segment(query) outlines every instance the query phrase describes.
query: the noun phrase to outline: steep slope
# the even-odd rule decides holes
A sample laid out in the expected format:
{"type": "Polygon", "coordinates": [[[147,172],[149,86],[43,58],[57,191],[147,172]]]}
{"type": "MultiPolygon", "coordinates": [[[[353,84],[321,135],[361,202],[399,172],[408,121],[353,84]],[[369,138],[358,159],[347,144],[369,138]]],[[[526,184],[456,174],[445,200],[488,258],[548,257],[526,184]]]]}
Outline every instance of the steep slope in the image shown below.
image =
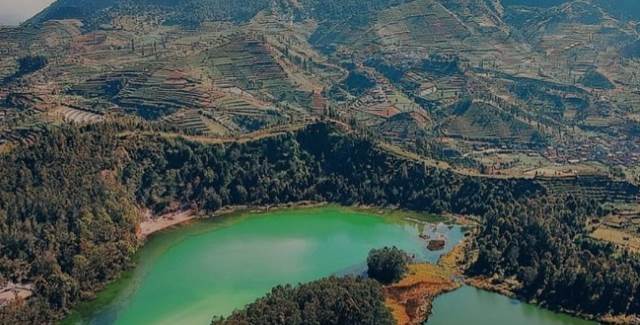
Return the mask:
{"type": "MultiPolygon", "coordinates": [[[[524,150],[534,150],[558,164],[558,155],[540,151],[540,144],[568,147],[569,161],[623,156],[615,161],[629,167],[640,159],[633,156],[638,144],[629,136],[637,132],[640,101],[640,53],[640,37],[633,16],[634,4],[623,2],[630,15],[623,18],[604,0],[545,1],[491,0],[258,0],[254,1],[198,0],[59,0],[21,27],[0,30],[0,78],[6,81],[0,91],[0,103],[7,112],[0,118],[15,122],[1,138],[14,143],[17,134],[27,134],[50,121],[71,120],[83,123],[97,121],[107,114],[131,114],[168,123],[188,132],[232,135],[280,124],[327,116],[379,132],[386,140],[401,144],[413,144],[424,132],[429,140],[444,137],[445,145],[465,154],[480,146],[496,147],[494,137],[504,135],[524,150]],[[494,123],[471,123],[475,127],[465,135],[461,128],[471,119],[453,118],[446,108],[466,99],[489,103],[501,112],[495,122],[507,126],[494,128],[494,123]],[[19,61],[31,56],[44,57],[48,64],[35,72],[21,74],[19,61]],[[416,129],[412,119],[392,118],[401,112],[427,118],[429,127],[416,129]],[[534,129],[540,136],[528,131],[521,137],[514,136],[508,121],[523,121],[526,125],[516,125],[514,130],[534,129]],[[354,76],[367,76],[365,87],[353,87],[354,76]],[[604,147],[597,156],[578,148],[604,147]],[[468,143],[465,139],[482,139],[484,144],[468,143]],[[530,139],[552,141],[536,143],[530,139]]],[[[492,108],[478,109],[475,115],[491,119],[492,108]]]]}
{"type": "Polygon", "coordinates": [[[27,22],[36,24],[53,19],[81,19],[91,27],[95,27],[99,24],[108,22],[110,18],[116,15],[138,15],[142,13],[158,15],[165,23],[187,26],[195,26],[205,21],[221,20],[225,21],[244,22],[254,17],[257,13],[270,7],[273,2],[268,0],[237,0],[233,1],[217,0],[180,0],[176,1],[166,0],[107,0],[103,1],[87,0],[59,0],[27,22]]]}
{"type": "Polygon", "coordinates": [[[270,10],[293,16],[297,19],[314,18],[320,21],[348,21],[352,24],[362,23],[370,13],[413,0],[381,0],[365,1],[349,0],[345,1],[329,0],[238,0],[234,1],[218,0],[109,0],[102,1],[85,0],[58,0],[42,12],[29,21],[29,23],[40,23],[53,19],[80,19],[94,26],[99,23],[104,23],[116,14],[123,15],[138,15],[143,12],[158,15],[160,19],[166,23],[192,27],[208,21],[229,21],[237,23],[246,22],[250,20],[263,10],[270,10]]]}

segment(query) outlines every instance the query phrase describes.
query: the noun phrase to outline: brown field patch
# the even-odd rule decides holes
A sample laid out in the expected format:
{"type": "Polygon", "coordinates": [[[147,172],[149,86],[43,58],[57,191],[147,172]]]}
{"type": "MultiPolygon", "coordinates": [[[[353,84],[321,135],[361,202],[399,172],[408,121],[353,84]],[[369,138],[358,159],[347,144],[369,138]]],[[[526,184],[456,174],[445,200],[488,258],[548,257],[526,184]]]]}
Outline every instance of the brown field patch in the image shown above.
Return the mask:
{"type": "Polygon", "coordinates": [[[423,264],[413,264],[409,266],[409,270],[406,276],[400,282],[384,287],[385,303],[391,311],[398,324],[421,324],[427,317],[430,314],[434,298],[443,293],[457,289],[460,285],[452,279],[452,273],[444,267],[427,263],[423,264]]]}
{"type": "Polygon", "coordinates": [[[622,248],[627,249],[633,252],[640,252],[640,238],[639,234],[632,234],[624,230],[620,229],[616,229],[611,227],[605,226],[600,226],[590,235],[592,238],[612,243],[622,248]]]}

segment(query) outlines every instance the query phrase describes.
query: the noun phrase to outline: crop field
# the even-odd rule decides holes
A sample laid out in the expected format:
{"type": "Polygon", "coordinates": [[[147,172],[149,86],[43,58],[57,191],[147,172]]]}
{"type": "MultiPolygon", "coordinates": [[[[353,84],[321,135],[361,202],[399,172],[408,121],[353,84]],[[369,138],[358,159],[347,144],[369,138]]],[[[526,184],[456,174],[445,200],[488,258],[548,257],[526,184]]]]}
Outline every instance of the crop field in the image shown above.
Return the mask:
{"type": "Polygon", "coordinates": [[[40,124],[36,124],[32,125],[22,126],[0,133],[0,145],[4,145],[27,144],[33,144],[36,140],[38,136],[38,133],[42,131],[43,126],[40,124]]]}
{"type": "Polygon", "coordinates": [[[577,176],[557,177],[537,177],[536,179],[544,185],[547,189],[553,193],[564,193],[586,198],[590,198],[598,201],[621,202],[637,202],[640,195],[640,188],[626,182],[622,181],[613,180],[605,176],[599,175],[581,175],[577,176]]]}
{"type": "MultiPolygon", "coordinates": [[[[640,162],[640,145],[631,136],[640,121],[640,63],[636,28],[626,22],[601,14],[601,10],[579,1],[548,12],[540,9],[526,11],[526,17],[513,16],[513,8],[496,8],[484,1],[375,1],[369,4],[334,2],[326,13],[315,1],[294,2],[294,8],[251,11],[250,17],[209,20],[201,17],[173,16],[169,19],[187,19],[181,23],[163,21],[163,11],[155,8],[136,16],[127,11],[114,11],[91,20],[69,19],[43,21],[40,27],[0,28],[0,82],[7,81],[0,89],[0,106],[31,116],[27,118],[3,117],[5,142],[30,141],[32,127],[43,122],[96,123],[105,116],[134,115],[172,125],[188,135],[231,137],[289,123],[327,116],[366,129],[383,140],[408,150],[416,150],[418,139],[438,141],[438,151],[461,157],[467,162],[452,167],[506,177],[562,176],[613,173],[605,164],[619,166],[630,180],[634,181],[635,166],[640,162]],[[19,59],[43,55],[46,65],[13,78],[15,73],[22,74],[19,59]],[[345,82],[351,74],[367,76],[371,83],[359,91],[344,90],[345,82]],[[595,88],[582,78],[590,73],[610,88],[595,88]],[[469,99],[475,103],[467,110],[453,111],[469,99]]],[[[220,14],[202,11],[203,16],[220,14]]]]}
{"type": "Polygon", "coordinates": [[[425,136],[427,133],[426,129],[428,128],[430,121],[423,113],[415,112],[407,112],[397,114],[372,128],[376,132],[392,143],[396,145],[406,146],[408,144],[416,144],[414,139],[425,136]]]}
{"type": "Polygon", "coordinates": [[[280,65],[279,66],[262,42],[248,38],[237,38],[223,46],[208,50],[206,59],[208,63],[210,72],[219,87],[223,88],[233,86],[253,92],[261,93],[263,95],[274,99],[294,90],[285,72],[280,65]]]}
{"type": "Polygon", "coordinates": [[[51,111],[50,113],[55,116],[59,117],[65,121],[80,124],[96,123],[103,120],[103,116],[95,113],[66,106],[60,106],[60,107],[51,111]]]}
{"type": "Polygon", "coordinates": [[[165,114],[165,112],[172,112],[178,109],[186,107],[191,108],[201,108],[210,105],[210,97],[198,87],[202,86],[199,81],[180,71],[160,69],[149,75],[142,75],[137,78],[129,79],[127,85],[117,94],[117,101],[119,105],[135,109],[144,108],[149,110],[149,114],[165,114]]]}
{"type": "Polygon", "coordinates": [[[382,45],[388,47],[397,48],[410,51],[415,50],[424,52],[436,50],[442,52],[452,51],[462,46],[462,40],[469,35],[468,30],[440,4],[430,0],[418,0],[384,11],[378,15],[375,30],[382,45]]]}
{"type": "Polygon", "coordinates": [[[604,241],[612,243],[619,247],[630,250],[631,252],[638,253],[640,252],[640,235],[637,233],[631,233],[624,230],[618,229],[613,228],[605,226],[601,226],[591,233],[591,237],[595,239],[604,241]]]}
{"type": "Polygon", "coordinates": [[[220,122],[218,122],[214,116],[194,109],[188,109],[184,110],[181,110],[164,118],[163,120],[171,125],[175,126],[186,132],[200,135],[217,136],[221,136],[229,134],[232,130],[220,122]]]}
{"type": "Polygon", "coordinates": [[[475,140],[493,142],[503,142],[507,141],[522,142],[529,142],[534,132],[529,126],[501,112],[496,108],[483,103],[474,103],[465,111],[453,116],[443,125],[443,129],[446,135],[452,137],[470,140],[475,140]]]}
{"type": "Polygon", "coordinates": [[[593,220],[591,225],[592,231],[590,236],[595,239],[609,242],[621,248],[629,250],[635,253],[640,253],[640,202],[636,202],[631,204],[622,204],[614,205],[615,212],[605,217],[601,220],[593,220]]]}
{"type": "Polygon", "coordinates": [[[460,99],[467,89],[465,79],[460,76],[444,76],[446,77],[421,79],[422,88],[421,94],[426,99],[437,101],[443,105],[448,105],[453,103],[460,99]]]}
{"type": "Polygon", "coordinates": [[[491,174],[510,175],[514,176],[521,175],[532,177],[538,175],[544,167],[552,165],[547,159],[534,151],[525,152],[506,150],[491,150],[487,151],[480,151],[476,152],[471,155],[474,159],[481,163],[491,174]]]}

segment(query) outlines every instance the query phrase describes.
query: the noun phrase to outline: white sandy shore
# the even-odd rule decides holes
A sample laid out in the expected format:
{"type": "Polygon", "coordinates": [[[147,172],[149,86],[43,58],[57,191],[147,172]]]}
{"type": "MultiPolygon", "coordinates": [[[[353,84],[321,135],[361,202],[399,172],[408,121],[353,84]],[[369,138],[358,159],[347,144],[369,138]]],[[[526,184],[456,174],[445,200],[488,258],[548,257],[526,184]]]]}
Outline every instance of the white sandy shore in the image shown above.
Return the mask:
{"type": "Polygon", "coordinates": [[[153,233],[194,219],[196,215],[194,210],[188,209],[190,210],[183,210],[164,214],[153,218],[150,213],[145,213],[145,218],[140,224],[137,232],[137,236],[139,239],[143,239],[153,233]]]}
{"type": "Polygon", "coordinates": [[[10,282],[3,287],[0,287],[0,307],[3,306],[16,299],[26,299],[30,297],[33,293],[33,284],[17,284],[10,282]]]}
{"type": "MultiPolygon", "coordinates": [[[[142,210],[143,221],[140,223],[136,234],[139,240],[143,240],[150,235],[156,232],[196,219],[199,215],[193,208],[186,210],[180,210],[164,214],[155,217],[150,210],[142,210]]],[[[303,201],[300,202],[281,204],[270,206],[254,206],[244,205],[226,206],[209,215],[212,217],[226,215],[240,211],[253,212],[267,212],[272,210],[276,210],[284,208],[296,208],[294,207],[307,208],[327,205],[325,202],[303,201]]]]}

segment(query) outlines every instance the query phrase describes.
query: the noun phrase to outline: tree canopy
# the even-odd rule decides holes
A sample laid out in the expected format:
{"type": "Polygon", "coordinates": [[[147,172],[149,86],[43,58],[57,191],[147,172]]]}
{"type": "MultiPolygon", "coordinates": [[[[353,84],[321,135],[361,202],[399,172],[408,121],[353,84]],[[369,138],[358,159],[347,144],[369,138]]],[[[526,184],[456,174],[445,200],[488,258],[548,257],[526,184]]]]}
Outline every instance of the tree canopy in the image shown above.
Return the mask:
{"type": "Polygon", "coordinates": [[[401,158],[380,149],[368,137],[342,133],[330,124],[318,123],[294,133],[287,133],[250,142],[210,145],[167,136],[142,125],[108,123],[81,128],[70,126],[45,128],[34,144],[19,146],[0,156],[0,282],[34,283],[34,296],[26,302],[0,309],[0,323],[47,323],[62,316],[78,301],[89,298],[127,267],[138,245],[135,235],[139,208],[147,208],[160,213],[183,206],[212,212],[228,205],[258,205],[286,203],[307,200],[332,202],[346,205],[361,204],[398,207],[434,213],[448,212],[480,216],[484,226],[476,242],[481,257],[471,271],[475,274],[515,276],[525,284],[520,295],[556,306],[589,313],[614,312],[638,313],[640,301],[636,298],[640,288],[638,258],[629,254],[615,253],[613,248],[587,240],[584,225],[588,216],[601,214],[597,202],[562,196],[550,198],[543,187],[534,180],[512,180],[468,177],[401,158]],[[133,129],[148,129],[148,133],[124,132],[133,129]],[[573,299],[578,291],[583,299],[573,299]]]}
{"type": "Polygon", "coordinates": [[[330,325],[391,325],[396,323],[384,303],[384,299],[380,285],[372,280],[360,278],[348,277],[341,278],[331,277],[292,287],[290,285],[274,287],[268,294],[243,308],[234,312],[227,319],[214,317],[211,325],[234,325],[238,324],[265,325],[300,325],[307,324],[330,325]]]}
{"type": "Polygon", "coordinates": [[[388,284],[399,281],[408,269],[409,256],[403,251],[394,246],[395,247],[385,247],[381,249],[374,249],[370,251],[367,260],[367,272],[368,276],[384,284],[388,284]]]}

